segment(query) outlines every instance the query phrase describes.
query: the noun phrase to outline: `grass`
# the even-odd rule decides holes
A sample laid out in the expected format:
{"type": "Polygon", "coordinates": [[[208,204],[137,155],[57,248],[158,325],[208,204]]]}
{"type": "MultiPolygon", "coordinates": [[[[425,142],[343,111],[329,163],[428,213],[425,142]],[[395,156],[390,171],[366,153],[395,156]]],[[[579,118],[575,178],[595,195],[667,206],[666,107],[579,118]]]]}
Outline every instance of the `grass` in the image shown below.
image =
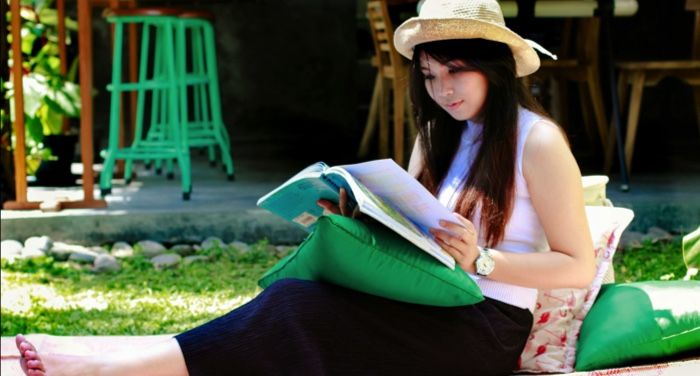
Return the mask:
{"type": "MultiPolygon", "coordinates": [[[[155,271],[147,260],[139,256],[122,262],[122,271],[109,274],[93,274],[88,267],[65,262],[58,262],[49,257],[16,261],[11,263],[3,259],[0,270],[2,281],[1,316],[2,336],[39,332],[60,335],[117,335],[121,334],[138,335],[173,333],[185,330],[205,322],[245,303],[260,291],[256,284],[259,277],[284,255],[268,249],[267,242],[263,241],[253,246],[251,251],[243,253],[235,249],[216,248],[208,253],[214,261],[181,266],[175,269],[155,271]]],[[[680,249],[680,237],[668,241],[646,242],[639,248],[629,248],[617,252],[614,261],[617,282],[668,279],[682,279],[686,272],[680,249]]]]}
{"type": "Polygon", "coordinates": [[[102,274],[91,273],[88,267],[66,262],[57,262],[49,257],[19,260],[12,263],[2,259],[1,271],[2,281],[1,319],[2,336],[39,332],[60,335],[77,335],[158,334],[179,332],[198,325],[245,303],[259,292],[256,282],[264,272],[281,258],[282,254],[269,250],[265,241],[252,246],[252,251],[244,253],[234,249],[215,249],[209,253],[213,261],[182,265],[177,268],[156,271],[142,255],[123,261],[121,272],[102,274]]]}
{"type": "MultiPolygon", "coordinates": [[[[657,280],[677,280],[682,279],[686,275],[687,271],[683,258],[681,248],[682,237],[678,236],[671,239],[654,241],[649,240],[645,241],[638,247],[630,247],[617,251],[614,257],[613,262],[615,270],[616,282],[627,282],[657,280]]],[[[695,275],[693,279],[698,280],[699,275],[695,275]]]]}

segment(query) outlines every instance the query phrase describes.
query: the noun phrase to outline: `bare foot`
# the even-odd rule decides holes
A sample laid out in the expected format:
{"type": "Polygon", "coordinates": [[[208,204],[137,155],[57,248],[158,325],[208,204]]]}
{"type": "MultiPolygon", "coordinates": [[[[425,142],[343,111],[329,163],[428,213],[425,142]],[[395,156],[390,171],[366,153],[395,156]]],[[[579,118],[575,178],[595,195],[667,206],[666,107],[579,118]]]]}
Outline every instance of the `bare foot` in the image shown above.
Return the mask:
{"type": "Polygon", "coordinates": [[[40,357],[35,347],[23,335],[19,334],[16,337],[16,344],[20,354],[20,365],[26,376],[63,376],[96,375],[100,369],[100,362],[93,357],[45,353],[40,357]]]}
{"type": "Polygon", "coordinates": [[[44,366],[35,348],[21,333],[16,336],[16,345],[20,353],[20,365],[24,373],[29,376],[41,376],[45,375],[45,371],[44,366]]]}
{"type": "Polygon", "coordinates": [[[176,339],[172,338],[147,346],[133,346],[134,348],[128,351],[86,355],[70,355],[45,351],[42,343],[41,357],[34,345],[19,333],[16,337],[16,345],[20,353],[20,365],[26,376],[120,376],[124,375],[135,376],[173,376],[178,375],[187,376],[188,373],[182,352],[176,339]]]}

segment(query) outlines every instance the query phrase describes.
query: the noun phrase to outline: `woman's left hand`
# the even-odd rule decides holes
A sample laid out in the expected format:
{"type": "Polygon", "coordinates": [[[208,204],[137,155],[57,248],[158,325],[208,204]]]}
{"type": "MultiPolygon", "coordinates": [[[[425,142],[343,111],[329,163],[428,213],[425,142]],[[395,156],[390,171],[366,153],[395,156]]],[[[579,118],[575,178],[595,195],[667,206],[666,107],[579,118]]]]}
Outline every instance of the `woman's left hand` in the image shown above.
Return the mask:
{"type": "Polygon", "coordinates": [[[443,220],[439,222],[442,229],[434,228],[430,230],[438,244],[455,259],[456,263],[465,271],[475,274],[475,267],[474,263],[479,254],[477,246],[478,235],[472,222],[457,213],[454,213],[455,217],[459,220],[459,224],[443,220]]]}

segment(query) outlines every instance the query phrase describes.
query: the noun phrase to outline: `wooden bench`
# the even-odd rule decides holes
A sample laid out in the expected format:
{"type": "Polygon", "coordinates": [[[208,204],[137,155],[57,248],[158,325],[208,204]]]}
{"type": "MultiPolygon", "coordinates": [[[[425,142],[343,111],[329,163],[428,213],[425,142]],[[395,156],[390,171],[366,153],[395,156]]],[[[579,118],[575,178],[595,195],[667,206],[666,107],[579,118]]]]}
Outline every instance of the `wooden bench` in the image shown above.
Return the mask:
{"type": "MultiPolygon", "coordinates": [[[[636,61],[617,62],[615,67],[619,70],[618,85],[618,90],[621,107],[623,107],[629,90],[630,97],[628,106],[627,125],[625,140],[625,161],[628,171],[630,171],[634,150],[643,93],[644,88],[657,85],[661,80],[667,77],[674,77],[683,81],[693,87],[694,105],[698,121],[698,127],[700,131],[700,0],[686,0],[685,9],[695,13],[695,21],[692,42],[692,54],[689,60],[636,61]]],[[[606,171],[609,171],[612,164],[612,151],[615,141],[615,132],[610,130],[608,140],[606,158],[606,171]]]]}

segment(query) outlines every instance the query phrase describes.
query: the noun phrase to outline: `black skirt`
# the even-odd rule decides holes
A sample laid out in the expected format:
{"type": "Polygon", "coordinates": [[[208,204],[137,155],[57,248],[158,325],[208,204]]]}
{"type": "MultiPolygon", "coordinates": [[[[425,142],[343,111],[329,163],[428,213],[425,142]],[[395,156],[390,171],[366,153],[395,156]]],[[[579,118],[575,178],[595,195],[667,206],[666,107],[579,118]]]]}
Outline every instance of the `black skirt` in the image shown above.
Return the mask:
{"type": "Polygon", "coordinates": [[[191,376],[240,375],[509,375],[516,365],[532,326],[532,316],[529,311],[491,299],[470,306],[447,308],[408,304],[373,296],[325,283],[289,279],[276,282],[250,302],[210,322],[176,336],[191,376]]]}

